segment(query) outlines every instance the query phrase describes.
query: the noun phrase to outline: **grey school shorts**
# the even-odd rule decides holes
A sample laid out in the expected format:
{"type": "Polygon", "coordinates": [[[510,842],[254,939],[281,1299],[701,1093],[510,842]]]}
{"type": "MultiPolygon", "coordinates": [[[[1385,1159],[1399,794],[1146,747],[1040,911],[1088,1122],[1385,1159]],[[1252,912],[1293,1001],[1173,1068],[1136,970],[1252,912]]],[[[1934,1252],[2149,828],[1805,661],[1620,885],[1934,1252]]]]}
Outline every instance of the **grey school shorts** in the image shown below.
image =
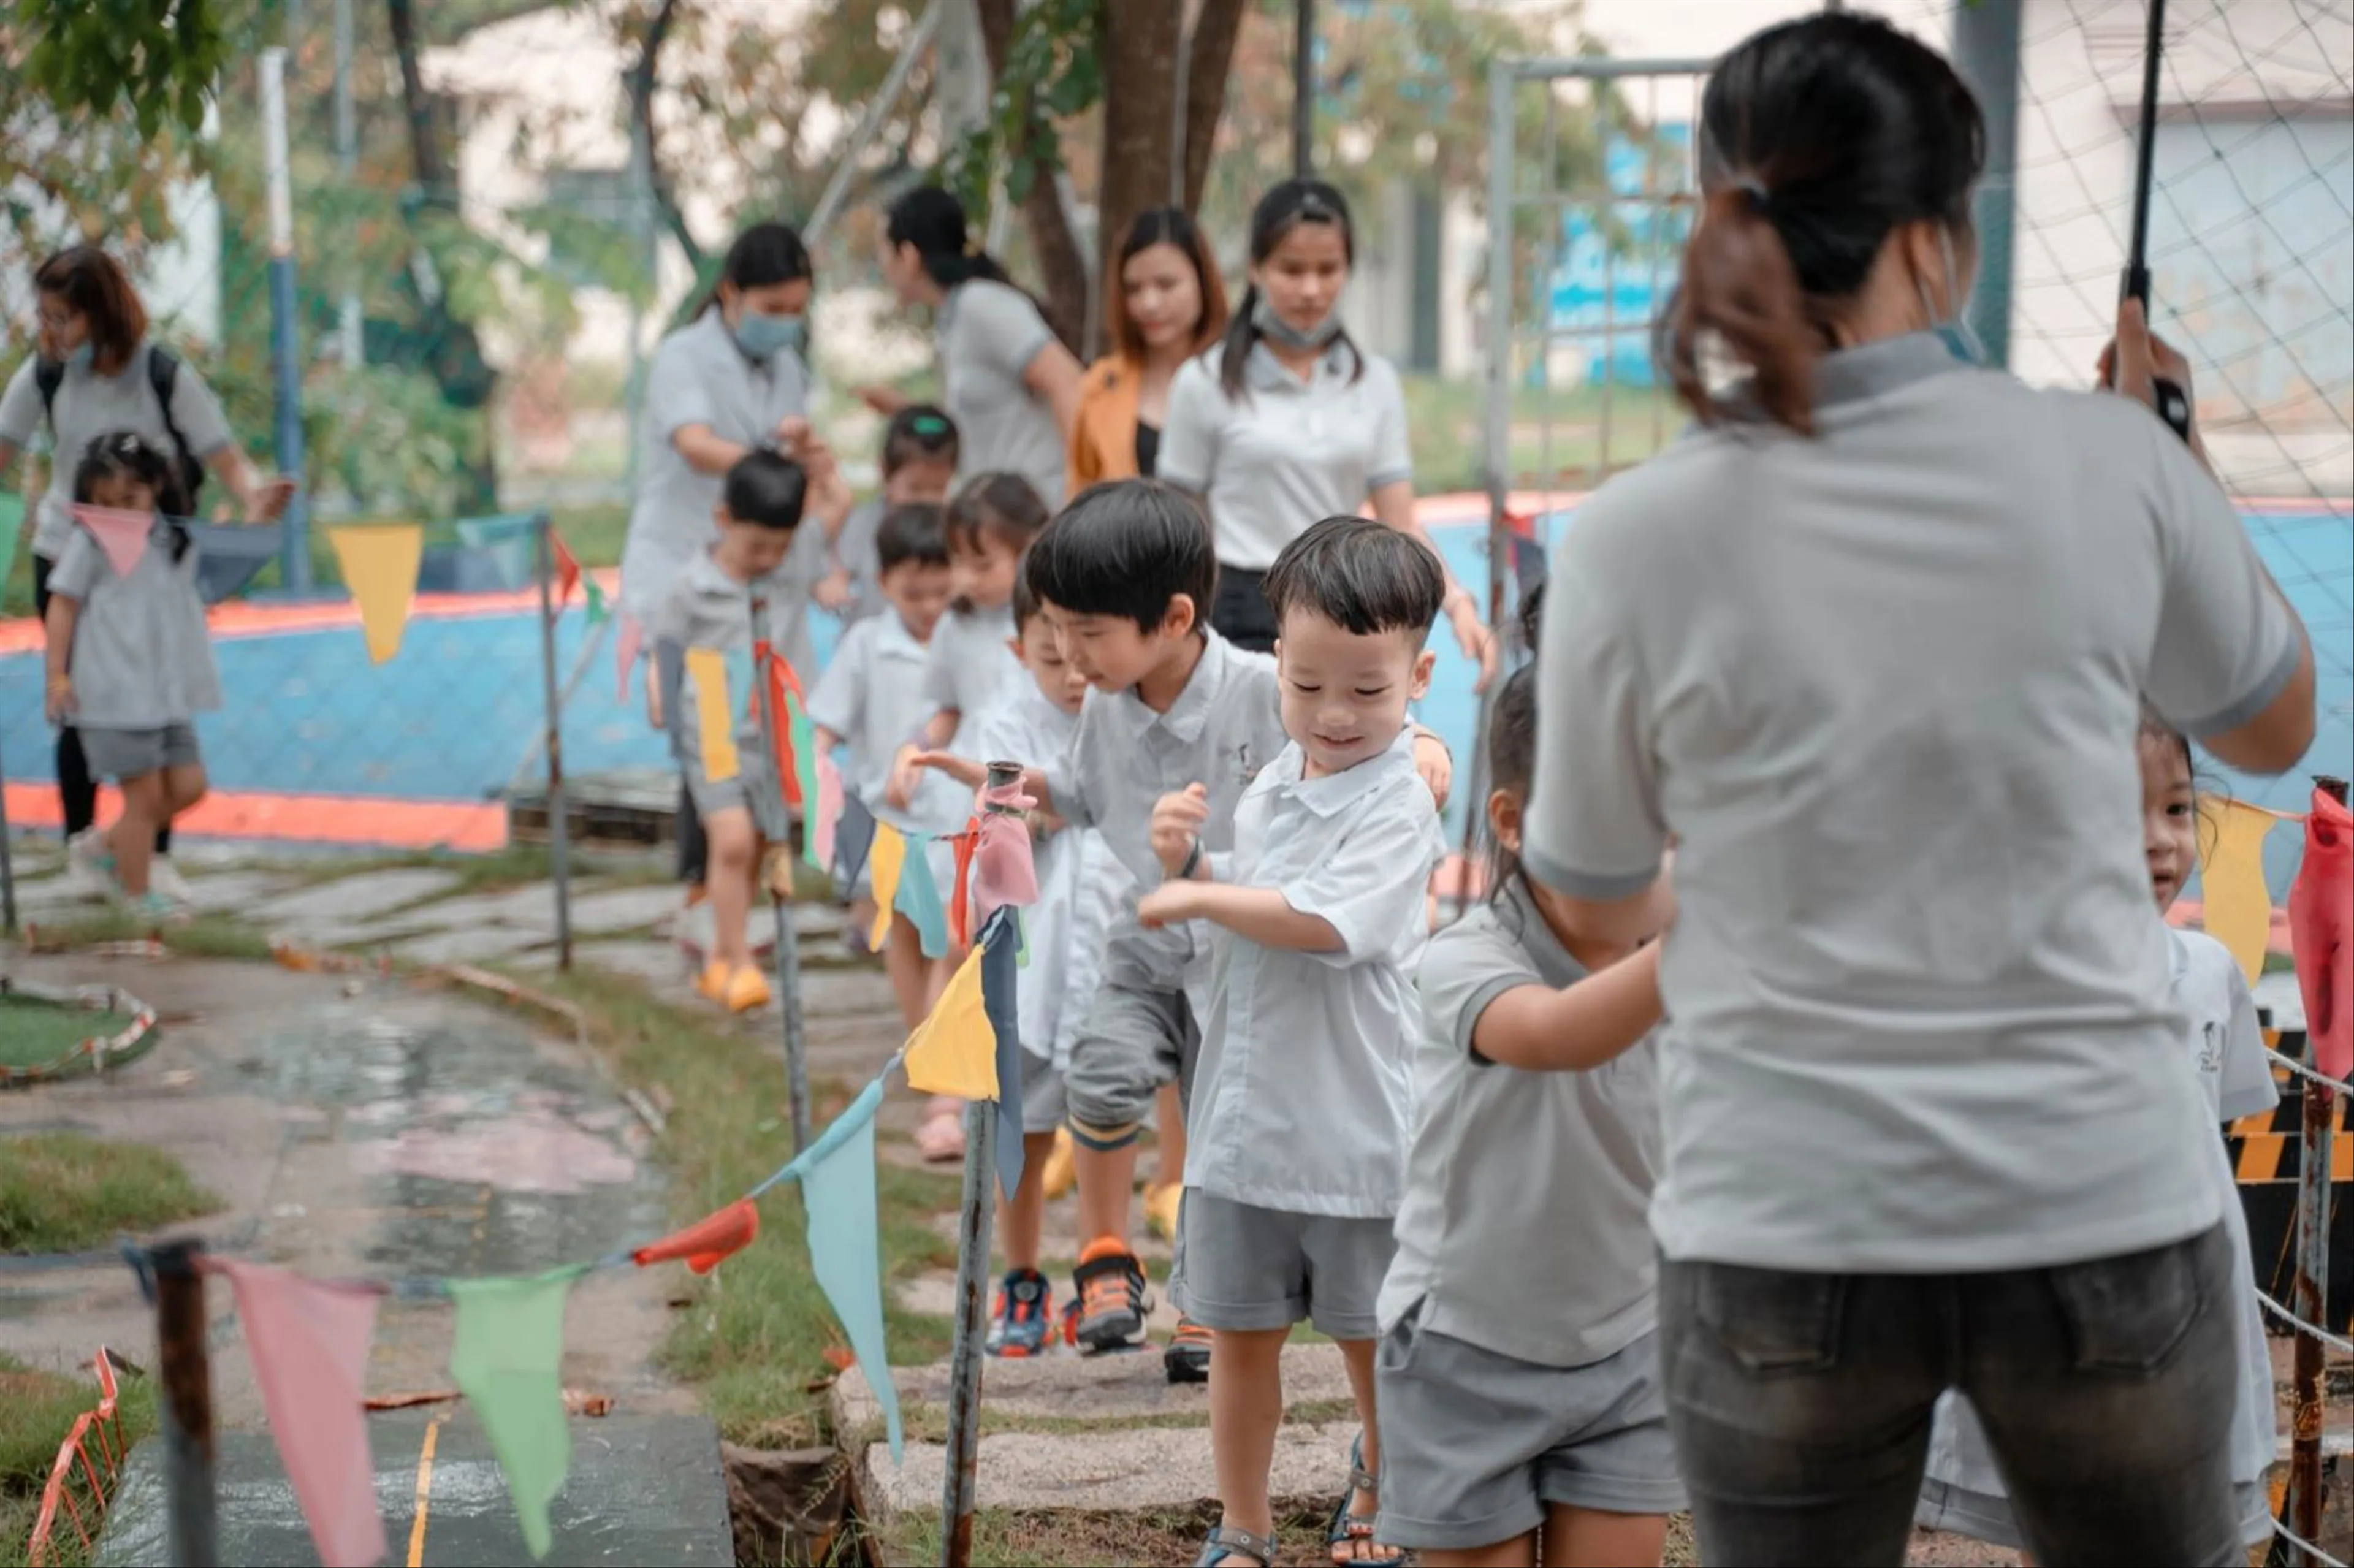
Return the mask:
{"type": "Polygon", "coordinates": [[[162,769],[199,764],[201,760],[196,731],[189,723],[177,723],[144,729],[76,727],[92,776],[117,780],[139,778],[162,769]]]}
{"type": "Polygon", "coordinates": [[[1067,1114],[1066,1098],[1063,1075],[1046,1059],[1026,1050],[1021,1053],[1023,1129],[1025,1136],[1050,1134],[1062,1126],[1067,1114]]]}
{"type": "Polygon", "coordinates": [[[1107,982],[1099,986],[1073,1044],[1064,1080],[1074,1132],[1126,1130],[1130,1140],[1152,1108],[1157,1091],[1164,1083],[1180,1082],[1189,1096],[1192,1073],[1201,1044],[1200,1030],[1182,990],[1150,991],[1107,982]]]}
{"type": "Polygon", "coordinates": [[[1402,1546],[1461,1552],[1508,1541],[1540,1527],[1551,1504],[1629,1514],[1666,1514],[1687,1506],[1668,1428],[1655,1333],[1648,1333],[1602,1361],[1567,1369],[1525,1362],[1421,1327],[1419,1303],[1384,1336],[1376,1355],[1376,1405],[1380,1413],[1382,1484],[1377,1539],[1402,1546]]]}
{"type": "Polygon", "coordinates": [[[750,799],[747,788],[754,774],[748,758],[741,754],[747,748],[739,747],[739,771],[730,779],[714,781],[706,778],[701,757],[691,749],[679,758],[683,779],[698,816],[706,822],[716,812],[728,810],[749,810],[750,799]]]}
{"type": "Polygon", "coordinates": [[[1206,1194],[1190,1185],[1184,1192],[1171,1280],[1172,1298],[1188,1317],[1208,1329],[1238,1331],[1284,1330],[1305,1319],[1333,1340],[1364,1340],[1378,1338],[1377,1296],[1395,1252],[1393,1220],[1311,1215],[1268,1209],[1206,1194]]]}

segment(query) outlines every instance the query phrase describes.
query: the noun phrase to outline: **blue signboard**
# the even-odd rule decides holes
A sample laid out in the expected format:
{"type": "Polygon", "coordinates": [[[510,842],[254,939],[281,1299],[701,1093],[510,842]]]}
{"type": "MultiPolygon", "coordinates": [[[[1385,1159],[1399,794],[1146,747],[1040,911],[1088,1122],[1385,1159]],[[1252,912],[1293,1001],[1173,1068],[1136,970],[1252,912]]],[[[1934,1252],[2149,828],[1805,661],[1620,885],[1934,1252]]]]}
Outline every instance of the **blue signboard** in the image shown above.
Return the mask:
{"type": "Polygon", "coordinates": [[[1550,322],[1553,344],[1583,355],[1585,384],[1649,387],[1654,384],[1650,327],[1675,283],[1677,265],[1691,220],[1689,207],[1665,205],[1661,198],[1691,191],[1691,126],[1681,122],[1659,124],[1640,143],[1615,135],[1604,154],[1606,185],[1615,196],[1606,213],[1575,205],[1564,211],[1560,260],[1550,284],[1550,322]]]}

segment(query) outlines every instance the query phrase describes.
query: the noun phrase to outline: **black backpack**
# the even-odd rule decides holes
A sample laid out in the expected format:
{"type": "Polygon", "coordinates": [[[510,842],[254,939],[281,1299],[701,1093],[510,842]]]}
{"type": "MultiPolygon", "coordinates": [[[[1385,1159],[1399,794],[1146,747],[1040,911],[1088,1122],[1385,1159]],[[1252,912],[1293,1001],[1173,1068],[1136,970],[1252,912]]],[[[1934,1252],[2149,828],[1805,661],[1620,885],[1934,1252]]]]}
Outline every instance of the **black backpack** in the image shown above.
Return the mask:
{"type": "MultiPolygon", "coordinates": [[[[173,400],[181,363],[175,354],[160,345],[149,344],[146,349],[148,379],[158,402],[164,424],[173,446],[175,461],[188,514],[197,515],[197,496],[205,479],[205,469],[190,450],[173,416],[173,400]]],[[[53,440],[56,434],[54,402],[66,373],[63,362],[39,359],[36,366],[36,383],[53,440]]],[[[71,463],[79,461],[78,455],[58,452],[56,459],[67,482],[71,483],[71,463]]]]}

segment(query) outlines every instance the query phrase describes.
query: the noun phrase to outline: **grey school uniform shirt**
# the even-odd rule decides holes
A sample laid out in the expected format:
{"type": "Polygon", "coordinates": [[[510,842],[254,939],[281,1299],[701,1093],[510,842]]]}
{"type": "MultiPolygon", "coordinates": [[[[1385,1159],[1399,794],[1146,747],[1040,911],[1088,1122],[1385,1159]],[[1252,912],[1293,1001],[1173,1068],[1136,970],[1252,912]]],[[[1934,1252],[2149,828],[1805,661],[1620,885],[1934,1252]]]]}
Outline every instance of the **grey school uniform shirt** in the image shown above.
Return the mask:
{"type": "Polygon", "coordinates": [[[188,721],[196,713],[217,710],[223,703],[197,577],[199,549],[191,542],[180,561],[172,561],[172,529],[159,518],[151,529],[145,551],[128,576],[117,576],[101,547],[81,528],[72,527],[48,579],[51,592],[80,604],[69,664],[76,704],[72,723],[80,728],[149,730],[188,721]]]}
{"type": "MultiPolygon", "coordinates": [[[[76,530],[70,515],[72,475],[93,439],[120,430],[136,433],[168,456],[174,450],[148,365],[152,345],[143,341],[116,376],[100,376],[89,365],[67,365],[54,400],[54,456],[48,485],[40,498],[32,546],[34,554],[52,563],[60,560],[76,530]]],[[[205,461],[229,446],[234,440],[217,399],[191,365],[182,360],[174,385],[172,417],[193,456],[205,461]]],[[[37,382],[36,359],[27,358],[0,394],[0,441],[25,450],[48,428],[37,382]]]]}
{"type": "Polygon", "coordinates": [[[1426,939],[1427,882],[1446,850],[1434,799],[1416,771],[1410,729],[1382,753],[1334,775],[1306,779],[1302,748],[1291,743],[1256,778],[1235,810],[1232,853],[1213,861],[1219,881],[1277,891],[1295,912],[1325,918],[1342,939],[1338,950],[1311,952],[1270,948],[1219,929],[1214,968],[1188,1120],[1186,1185],[1214,1197],[1290,1213],[1384,1220],[1398,1213],[1413,1106],[1407,1055],[1420,1020],[1407,967],[1426,939]]]}
{"type": "MultiPolygon", "coordinates": [[[[784,637],[797,635],[806,641],[796,586],[790,577],[790,560],[769,574],[748,582],[729,575],[707,548],[696,553],[677,575],[665,599],[647,625],[649,641],[664,657],[664,682],[674,679],[684,667],[667,661],[694,647],[748,654],[753,642],[757,602],[766,612],[766,632],[774,647],[788,649],[784,637]]],[[[760,741],[760,726],[750,707],[750,692],[730,692],[730,701],[737,707],[736,737],[743,766],[763,777],[773,772],[760,741]]],[[[685,681],[665,692],[672,736],[683,757],[694,757],[699,723],[694,683],[685,681]]],[[[807,668],[787,652],[798,673],[807,668]]]]}
{"type": "Polygon", "coordinates": [[[915,740],[937,706],[925,693],[928,659],[928,644],[917,641],[896,611],[887,611],[848,627],[825,670],[808,694],[811,723],[842,737],[852,758],[844,785],[877,817],[903,830],[937,834],[957,832],[969,816],[973,794],[940,771],[923,769],[908,810],[887,806],[885,795],[892,763],[901,747],[915,740]]]}
{"type": "Polygon", "coordinates": [[[1008,641],[1016,635],[1014,612],[1010,603],[1002,607],[948,612],[937,626],[930,646],[925,693],[938,708],[958,710],[964,724],[975,723],[1029,678],[1008,641]]]}
{"type": "MultiPolygon", "coordinates": [[[[725,476],[697,472],[672,441],[683,428],[702,424],[720,439],[753,448],[771,440],[781,419],[808,412],[809,374],[799,355],[786,349],[758,362],[742,352],[716,308],[663,339],[649,370],[639,430],[638,482],[620,568],[621,608],[650,627],[677,574],[717,538],[715,511],[722,497],[725,476]]],[[[800,530],[781,573],[782,627],[779,641],[805,680],[814,677],[814,660],[803,621],[812,589],[831,570],[826,541],[813,521],[800,530]]]]}
{"type": "Polygon", "coordinates": [[[1198,1020],[1207,1012],[1209,933],[1200,921],[1146,931],[1134,917],[1136,892],[1159,885],[1165,874],[1150,846],[1150,818],[1160,798],[1200,781],[1208,790],[1208,814],[1200,838],[1214,861],[1234,846],[1235,806],[1253,779],[1289,742],[1280,725],[1275,659],[1268,655],[1236,648],[1205,627],[1205,645],[1190,682],[1166,713],[1155,713],[1129,690],[1114,694],[1088,690],[1068,753],[1044,765],[1053,810],[1075,826],[1097,828],[1134,882],[1114,923],[1105,982],[1159,992],[1187,991],[1198,1020]]]}
{"type": "Polygon", "coordinates": [[[2111,396],[2045,391],[1956,360],[1926,333],[1829,355],[1817,370],[1818,436],[1752,428],[1698,431],[1605,487],[1583,508],[1554,560],[1542,639],[1538,752],[1525,858],[1540,880],[1577,896],[1609,900],[1649,885],[1673,829],[1679,917],[1663,950],[1663,1164],[1651,1221],[1666,1256],[1820,1272],[1943,1272],[2042,1266],[2165,1245],[2215,1224],[2221,1194],[2183,1147],[2215,1133],[2180,1054],[2165,931],[2149,900],[2135,745],[2143,698],[2195,736],[2230,729],[2259,712],[2288,682],[2300,654],[2292,621],[2218,485],[2147,408],[2111,396]]]}
{"type": "Polygon", "coordinates": [[[1027,387],[1024,377],[1035,356],[1055,340],[1034,302],[1016,288],[989,280],[973,280],[950,290],[936,315],[936,345],[943,388],[942,407],[957,426],[960,458],[959,480],[989,471],[1011,471],[1026,479],[1050,510],[1060,506],[1066,481],[1066,443],[1053,408],[1027,387]]]}
{"type": "Polygon", "coordinates": [[[1494,899],[1433,936],[1418,967],[1422,1018],[1414,1063],[1416,1128],[1395,1230],[1398,1250],[1378,1306],[1385,1332],[1422,1302],[1421,1327],[1527,1363],[1564,1369],[1602,1361],[1656,1327],[1656,1252],[1647,1221],[1659,1144],[1656,1046],[1649,1038],[1602,1066],[1585,1072],[1532,1072],[1495,1063],[1479,1054],[1472,1039],[1481,1014],[1506,991],[1523,987],[1564,988],[1587,974],[1547,927],[1521,877],[1513,876],[1494,899]]]}

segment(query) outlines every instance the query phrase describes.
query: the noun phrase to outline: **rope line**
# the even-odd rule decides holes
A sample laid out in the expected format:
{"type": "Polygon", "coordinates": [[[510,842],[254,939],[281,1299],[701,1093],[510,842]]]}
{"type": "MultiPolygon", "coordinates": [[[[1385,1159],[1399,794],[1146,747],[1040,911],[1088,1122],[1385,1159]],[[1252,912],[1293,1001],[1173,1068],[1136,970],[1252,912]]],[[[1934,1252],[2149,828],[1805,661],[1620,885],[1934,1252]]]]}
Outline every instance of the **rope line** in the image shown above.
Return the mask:
{"type": "Polygon", "coordinates": [[[2323,1074],[2298,1059],[2285,1055],[2269,1047],[2264,1047],[2265,1054],[2274,1063],[2286,1067],[2298,1075],[2342,1094],[2354,1095],[2354,1084],[2323,1074]]]}
{"type": "Polygon", "coordinates": [[[2261,1304],[2269,1311],[2301,1334],[2310,1336],[2328,1347],[2344,1352],[2354,1353],[2354,1340],[2340,1336],[2303,1319],[2259,1288],[2254,1292],[2261,1304]]]}

